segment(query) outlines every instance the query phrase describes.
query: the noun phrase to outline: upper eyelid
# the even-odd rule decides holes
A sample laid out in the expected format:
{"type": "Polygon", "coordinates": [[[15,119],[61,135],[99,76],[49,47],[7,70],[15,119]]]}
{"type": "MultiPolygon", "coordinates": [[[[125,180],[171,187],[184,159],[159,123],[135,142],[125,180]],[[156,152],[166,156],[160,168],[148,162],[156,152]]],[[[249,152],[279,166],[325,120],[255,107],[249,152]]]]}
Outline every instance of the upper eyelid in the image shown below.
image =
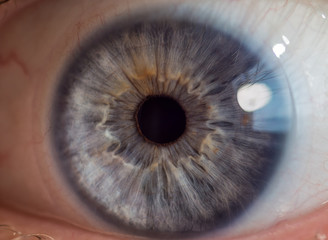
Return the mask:
{"type": "Polygon", "coordinates": [[[41,0],[0,0],[0,26],[8,20],[16,17],[15,15],[22,11],[24,11],[24,9],[34,4],[36,2],[41,0]]]}

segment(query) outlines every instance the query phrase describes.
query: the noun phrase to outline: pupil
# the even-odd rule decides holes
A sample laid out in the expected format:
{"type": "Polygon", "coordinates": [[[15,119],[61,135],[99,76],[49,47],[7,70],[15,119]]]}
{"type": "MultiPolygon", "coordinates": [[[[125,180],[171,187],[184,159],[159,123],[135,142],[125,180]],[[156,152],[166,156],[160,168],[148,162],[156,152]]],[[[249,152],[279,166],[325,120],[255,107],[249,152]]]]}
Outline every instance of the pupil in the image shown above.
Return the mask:
{"type": "Polygon", "coordinates": [[[172,142],[176,140],[184,133],[186,125],[186,117],[184,111],[178,102],[171,98],[166,96],[149,96],[140,105],[136,115],[137,126],[139,131],[143,137],[155,143],[164,144],[172,142]]]}

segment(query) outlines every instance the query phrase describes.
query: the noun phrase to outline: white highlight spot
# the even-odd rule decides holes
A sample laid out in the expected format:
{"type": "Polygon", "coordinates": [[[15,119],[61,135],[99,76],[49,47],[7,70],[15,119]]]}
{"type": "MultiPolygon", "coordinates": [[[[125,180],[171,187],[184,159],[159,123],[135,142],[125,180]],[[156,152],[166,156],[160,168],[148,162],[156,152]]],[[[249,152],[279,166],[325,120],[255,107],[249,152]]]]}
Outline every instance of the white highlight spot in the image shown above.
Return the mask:
{"type": "Polygon", "coordinates": [[[283,34],[282,38],[285,44],[287,45],[291,44],[290,43],[289,39],[285,36],[283,34]]]}
{"type": "Polygon", "coordinates": [[[262,108],[267,105],[270,101],[272,97],[272,92],[268,86],[262,83],[257,83],[253,84],[247,84],[239,88],[237,94],[237,100],[240,106],[244,111],[249,112],[253,112],[262,108]]]}
{"type": "Polygon", "coordinates": [[[284,52],[285,54],[286,48],[283,44],[279,43],[279,44],[274,45],[272,49],[275,55],[279,58],[280,58],[280,57],[284,52]]]}
{"type": "Polygon", "coordinates": [[[325,14],[323,14],[321,15],[323,19],[326,19],[327,17],[326,18],[325,14]]]}
{"type": "Polygon", "coordinates": [[[316,240],[327,240],[327,236],[326,235],[321,233],[317,233],[316,236],[316,240]]]}

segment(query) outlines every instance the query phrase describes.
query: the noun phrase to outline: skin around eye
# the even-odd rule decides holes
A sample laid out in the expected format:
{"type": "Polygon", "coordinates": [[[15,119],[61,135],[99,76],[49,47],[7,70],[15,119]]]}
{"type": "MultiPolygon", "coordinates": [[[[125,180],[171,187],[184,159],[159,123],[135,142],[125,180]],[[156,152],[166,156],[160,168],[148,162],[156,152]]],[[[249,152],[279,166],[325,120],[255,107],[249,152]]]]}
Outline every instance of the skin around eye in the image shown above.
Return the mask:
{"type": "MultiPolygon", "coordinates": [[[[1,171],[0,200],[2,207],[0,218],[0,222],[16,225],[25,232],[43,231],[40,226],[44,227],[47,232],[55,234],[57,239],[78,239],[95,234],[100,239],[110,239],[111,237],[103,236],[61,223],[62,220],[82,226],[88,225],[91,221],[86,213],[79,221],[81,214],[76,218],[76,207],[66,199],[75,198],[61,188],[56,181],[57,177],[51,171],[52,166],[49,161],[43,161],[50,158],[49,150],[44,147],[48,130],[44,120],[49,117],[49,101],[62,61],[71,53],[73,46],[81,41],[94,27],[102,24],[104,12],[115,14],[127,13],[119,7],[115,1],[108,3],[100,1],[98,5],[89,6],[87,1],[80,3],[78,11],[63,13],[58,3],[58,8],[51,21],[47,21],[47,29],[57,29],[61,24],[65,25],[55,36],[42,27],[36,27],[38,23],[46,19],[48,14],[55,10],[45,3],[32,5],[19,12],[3,25],[1,31],[5,33],[7,37],[1,37],[3,43],[0,49],[0,76],[4,76],[0,82],[1,95],[1,132],[3,132],[0,142],[1,171]],[[50,220],[58,208],[67,213],[62,216],[56,216],[57,220],[50,220]],[[18,39],[25,28],[24,41],[18,39]],[[45,220],[31,215],[43,215],[45,220]],[[64,24],[63,16],[70,16],[64,24]],[[18,213],[19,209],[27,213],[18,213]],[[92,15],[87,14],[91,8],[92,15]],[[59,228],[63,231],[54,230],[59,228]]],[[[309,238],[328,229],[322,220],[326,214],[325,210],[320,210],[307,217],[293,220],[289,223],[283,223],[257,236],[251,236],[243,239],[295,239],[293,234],[301,234],[298,239],[309,238]]],[[[66,8],[71,9],[76,5],[66,0],[66,8]]]]}

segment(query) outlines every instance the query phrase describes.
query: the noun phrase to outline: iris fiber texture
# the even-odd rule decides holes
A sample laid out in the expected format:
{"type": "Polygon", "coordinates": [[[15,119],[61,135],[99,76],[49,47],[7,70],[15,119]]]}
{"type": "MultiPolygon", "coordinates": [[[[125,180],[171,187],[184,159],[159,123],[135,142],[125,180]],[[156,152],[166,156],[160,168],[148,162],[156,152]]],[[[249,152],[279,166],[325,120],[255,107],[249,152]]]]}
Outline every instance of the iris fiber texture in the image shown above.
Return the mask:
{"type": "Polygon", "coordinates": [[[237,103],[236,96],[238,88],[247,83],[255,83],[273,74],[258,57],[246,49],[241,42],[209,26],[187,21],[161,19],[157,20],[132,21],[108,29],[99,38],[84,48],[68,67],[61,80],[54,103],[53,120],[53,138],[59,164],[72,187],[86,204],[98,214],[110,223],[141,234],[170,234],[199,233],[223,227],[238,217],[260,194],[269,178],[282,150],[284,135],[263,131],[258,131],[253,128],[253,115],[242,110],[237,103]],[[140,104],[151,96],[167,96],[177,102],[185,112],[185,130],[176,140],[158,144],[147,140],[138,130],[136,115],[140,104]]]}

